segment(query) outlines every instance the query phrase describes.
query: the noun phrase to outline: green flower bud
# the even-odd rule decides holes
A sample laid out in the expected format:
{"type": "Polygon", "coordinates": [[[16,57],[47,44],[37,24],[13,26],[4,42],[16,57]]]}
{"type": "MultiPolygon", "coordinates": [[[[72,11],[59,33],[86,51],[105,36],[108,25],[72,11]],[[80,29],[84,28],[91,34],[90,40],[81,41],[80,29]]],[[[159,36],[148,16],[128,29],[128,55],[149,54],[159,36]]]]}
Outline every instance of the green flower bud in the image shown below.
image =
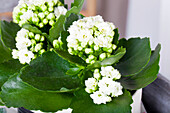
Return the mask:
{"type": "Polygon", "coordinates": [[[31,39],[31,42],[32,46],[36,45],[36,41],[33,39],[31,39]]]}
{"type": "Polygon", "coordinates": [[[84,56],[83,55],[83,52],[81,52],[77,55],[80,57],[84,56]]]}
{"type": "Polygon", "coordinates": [[[54,8],[53,7],[49,7],[48,10],[49,12],[53,12],[54,10],[54,8]]]}
{"type": "Polygon", "coordinates": [[[35,52],[37,52],[41,50],[43,45],[43,43],[40,43],[36,44],[35,48],[35,52]]]}
{"type": "Polygon", "coordinates": [[[55,5],[54,2],[50,1],[52,2],[48,2],[48,6],[51,7],[53,7],[55,5]]]}
{"type": "Polygon", "coordinates": [[[47,11],[47,6],[45,5],[41,5],[40,7],[43,12],[47,11]]]}
{"type": "Polygon", "coordinates": [[[41,34],[36,34],[35,36],[35,40],[38,41],[40,41],[41,36],[39,35],[41,34]]]}
{"type": "Polygon", "coordinates": [[[33,17],[32,20],[33,23],[38,23],[39,22],[39,18],[37,17],[33,17]]]}
{"type": "Polygon", "coordinates": [[[100,61],[106,58],[106,53],[102,53],[101,55],[100,53],[99,59],[100,61]]]}
{"type": "Polygon", "coordinates": [[[50,12],[46,11],[43,13],[47,16],[50,14],[48,13],[50,12]]]}
{"type": "Polygon", "coordinates": [[[29,34],[28,34],[30,38],[34,38],[34,33],[33,32],[29,32],[29,34]]]}
{"type": "Polygon", "coordinates": [[[59,49],[60,47],[60,42],[58,40],[54,40],[53,43],[53,47],[59,49]]]}
{"type": "Polygon", "coordinates": [[[50,13],[47,17],[47,19],[52,20],[50,19],[55,19],[55,17],[54,13],[50,13]]]}
{"type": "Polygon", "coordinates": [[[85,51],[86,54],[92,54],[93,52],[94,51],[90,48],[86,48],[85,51]]]}
{"type": "Polygon", "coordinates": [[[95,73],[99,73],[99,69],[95,69],[94,72],[95,73]]]}
{"type": "Polygon", "coordinates": [[[48,23],[48,19],[44,19],[43,22],[45,25],[48,23]]]}
{"type": "Polygon", "coordinates": [[[98,45],[95,45],[94,48],[95,51],[98,51],[100,49],[98,45]]]}
{"type": "Polygon", "coordinates": [[[95,60],[93,60],[89,63],[91,64],[95,63],[95,60]]]}
{"type": "Polygon", "coordinates": [[[45,26],[44,25],[41,21],[41,23],[39,23],[39,27],[41,28],[45,26]]]}
{"type": "Polygon", "coordinates": [[[40,41],[45,41],[45,37],[43,36],[42,35],[40,41]]]}
{"type": "Polygon", "coordinates": [[[93,55],[89,55],[88,59],[89,58],[91,60],[92,60],[96,57],[93,55]]]}
{"type": "Polygon", "coordinates": [[[95,79],[96,78],[98,81],[101,77],[101,75],[98,71],[98,73],[94,73],[93,75],[95,79]]]}
{"type": "Polygon", "coordinates": [[[114,51],[117,47],[114,43],[112,46],[112,47],[114,51]]]}
{"type": "Polygon", "coordinates": [[[80,46],[78,46],[78,50],[81,51],[83,48],[80,46]]]}
{"type": "Polygon", "coordinates": [[[60,2],[59,1],[57,5],[59,6],[63,6],[64,5],[60,2]]]}
{"type": "Polygon", "coordinates": [[[19,26],[21,26],[27,22],[24,21],[19,21],[19,26]]]}
{"type": "Polygon", "coordinates": [[[45,14],[43,13],[39,13],[38,15],[40,19],[41,19],[45,18],[45,14]]]}
{"type": "Polygon", "coordinates": [[[45,51],[45,49],[41,49],[39,52],[39,54],[43,54],[45,51]]]}
{"type": "Polygon", "coordinates": [[[24,3],[20,6],[23,8],[27,8],[27,4],[25,3],[24,3]]]}
{"type": "Polygon", "coordinates": [[[112,48],[103,47],[103,51],[110,53],[112,53],[113,49],[112,51],[112,48]]]}
{"type": "Polygon", "coordinates": [[[35,5],[29,5],[28,9],[31,10],[35,11],[36,9],[35,5]]]}
{"type": "Polygon", "coordinates": [[[110,57],[112,55],[109,53],[107,53],[107,57],[110,57]]]}
{"type": "Polygon", "coordinates": [[[55,23],[54,20],[50,20],[49,23],[52,27],[55,23]]]}
{"type": "Polygon", "coordinates": [[[86,61],[86,63],[90,63],[90,59],[87,58],[86,61]]]}

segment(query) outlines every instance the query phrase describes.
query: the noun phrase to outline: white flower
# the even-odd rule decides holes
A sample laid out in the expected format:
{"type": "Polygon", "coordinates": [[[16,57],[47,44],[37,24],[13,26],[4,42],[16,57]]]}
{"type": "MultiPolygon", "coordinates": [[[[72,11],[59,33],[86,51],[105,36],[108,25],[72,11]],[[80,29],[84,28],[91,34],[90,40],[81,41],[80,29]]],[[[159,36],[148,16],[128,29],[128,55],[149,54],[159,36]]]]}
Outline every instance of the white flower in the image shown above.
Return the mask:
{"type": "Polygon", "coordinates": [[[121,75],[117,69],[115,69],[111,66],[107,66],[105,67],[101,67],[101,71],[100,72],[102,76],[107,77],[113,79],[120,79],[121,75]]]}
{"type": "Polygon", "coordinates": [[[67,9],[63,6],[57,6],[59,7],[55,7],[54,12],[54,13],[57,18],[61,15],[65,15],[67,11],[67,9]]]}
{"type": "Polygon", "coordinates": [[[97,81],[95,78],[87,78],[89,79],[85,81],[86,88],[87,88],[94,91],[97,89],[98,82],[97,81]]]}
{"type": "Polygon", "coordinates": [[[23,49],[18,52],[19,58],[20,63],[24,64],[27,63],[29,64],[32,58],[34,58],[34,54],[32,53],[33,52],[26,49],[23,49]]]}
{"type": "Polygon", "coordinates": [[[89,96],[94,100],[92,101],[96,104],[103,104],[101,103],[106,104],[106,102],[110,102],[112,100],[111,97],[108,96],[102,92],[98,91],[95,92],[89,96]]]}
{"type": "Polygon", "coordinates": [[[37,43],[39,44],[36,44],[35,48],[35,52],[37,52],[41,50],[43,45],[42,43],[37,43]]]}
{"type": "Polygon", "coordinates": [[[21,40],[19,39],[22,38],[28,38],[28,35],[29,31],[23,28],[21,30],[17,32],[16,42],[17,41],[21,40]]]}
{"type": "Polygon", "coordinates": [[[18,53],[19,51],[15,49],[13,49],[12,52],[12,56],[14,59],[18,59],[19,57],[18,53]]]}
{"type": "Polygon", "coordinates": [[[112,97],[116,97],[123,94],[122,89],[123,88],[120,83],[112,80],[111,78],[104,77],[100,80],[99,81],[98,85],[99,87],[99,91],[100,91],[107,95],[111,95],[112,97]]]}
{"type": "Polygon", "coordinates": [[[21,38],[19,39],[21,40],[17,41],[16,46],[18,50],[25,49],[30,46],[31,46],[31,40],[27,38],[21,38]]]}
{"type": "Polygon", "coordinates": [[[32,18],[37,16],[38,15],[34,14],[32,10],[27,10],[27,12],[24,12],[23,15],[20,16],[21,21],[22,21],[26,22],[32,18]]]}

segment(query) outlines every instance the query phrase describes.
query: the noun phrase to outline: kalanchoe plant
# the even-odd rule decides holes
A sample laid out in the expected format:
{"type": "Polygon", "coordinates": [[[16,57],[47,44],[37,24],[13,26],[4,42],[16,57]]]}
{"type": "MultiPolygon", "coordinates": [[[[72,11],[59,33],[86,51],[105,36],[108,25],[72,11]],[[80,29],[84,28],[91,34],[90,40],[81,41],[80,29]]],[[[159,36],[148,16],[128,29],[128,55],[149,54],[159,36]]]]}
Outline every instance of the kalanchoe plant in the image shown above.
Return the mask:
{"type": "Polygon", "coordinates": [[[111,23],[105,22],[101,16],[85,17],[79,14],[83,4],[83,0],[75,0],[70,10],[66,10],[66,5],[64,4],[64,0],[20,0],[18,6],[14,9],[13,16],[13,22],[0,21],[0,104],[9,107],[24,107],[30,110],[39,110],[43,112],[56,112],[63,109],[71,108],[70,112],[77,113],[122,113],[131,112],[132,96],[130,92],[132,90],[143,88],[155,80],[159,70],[160,45],[159,43],[155,50],[151,51],[149,38],[141,38],[119,39],[118,29],[111,23]]]}

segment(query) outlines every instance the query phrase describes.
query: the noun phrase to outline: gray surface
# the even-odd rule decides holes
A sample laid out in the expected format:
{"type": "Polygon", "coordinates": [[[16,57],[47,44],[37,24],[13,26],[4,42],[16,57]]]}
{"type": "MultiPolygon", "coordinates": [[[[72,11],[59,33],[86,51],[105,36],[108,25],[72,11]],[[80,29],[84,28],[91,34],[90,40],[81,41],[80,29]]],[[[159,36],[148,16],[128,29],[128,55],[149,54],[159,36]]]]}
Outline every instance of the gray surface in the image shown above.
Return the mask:
{"type": "Polygon", "coordinates": [[[14,7],[17,5],[18,1],[19,0],[0,0],[0,13],[5,12],[12,12],[14,7]]]}

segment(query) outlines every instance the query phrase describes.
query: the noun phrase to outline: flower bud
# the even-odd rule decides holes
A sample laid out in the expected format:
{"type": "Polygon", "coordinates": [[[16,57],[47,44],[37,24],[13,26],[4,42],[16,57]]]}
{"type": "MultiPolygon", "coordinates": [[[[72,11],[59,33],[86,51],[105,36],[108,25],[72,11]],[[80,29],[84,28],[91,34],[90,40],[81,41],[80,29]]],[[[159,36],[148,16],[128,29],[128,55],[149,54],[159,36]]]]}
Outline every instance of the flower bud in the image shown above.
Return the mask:
{"type": "Polygon", "coordinates": [[[53,12],[54,10],[54,8],[53,7],[49,7],[48,10],[49,12],[53,12]]]}
{"type": "Polygon", "coordinates": [[[35,11],[36,9],[35,5],[29,5],[28,10],[32,10],[35,11]]]}
{"type": "Polygon", "coordinates": [[[93,74],[94,78],[96,78],[98,81],[101,77],[100,73],[95,73],[93,74]]]}
{"type": "Polygon", "coordinates": [[[106,53],[102,53],[101,55],[100,53],[99,60],[102,60],[106,58],[106,53]]]}
{"type": "Polygon", "coordinates": [[[89,58],[91,60],[92,60],[96,57],[93,55],[89,55],[88,59],[89,58]]]}
{"type": "Polygon", "coordinates": [[[41,19],[45,18],[45,14],[43,13],[39,13],[38,15],[40,19],[41,19]]]}
{"type": "Polygon", "coordinates": [[[47,11],[47,6],[45,5],[41,5],[40,7],[43,12],[47,11]]]}
{"type": "Polygon", "coordinates": [[[85,51],[86,54],[90,54],[94,52],[93,51],[91,48],[86,48],[85,51]]]}
{"type": "Polygon", "coordinates": [[[112,46],[112,47],[114,51],[117,47],[114,43],[112,46]]]}
{"type": "Polygon", "coordinates": [[[44,25],[41,21],[41,23],[39,23],[39,27],[41,28],[45,26],[44,25]]]}
{"type": "Polygon", "coordinates": [[[25,3],[24,3],[20,6],[23,8],[27,8],[27,4],[25,3]]]}
{"type": "Polygon", "coordinates": [[[33,17],[32,20],[33,23],[38,23],[39,22],[39,18],[37,17],[33,17]]]}
{"type": "Polygon", "coordinates": [[[54,48],[55,48],[59,49],[60,47],[60,42],[58,40],[54,40],[53,43],[54,48]]]}
{"type": "Polygon", "coordinates": [[[50,19],[55,19],[55,17],[54,13],[50,13],[47,17],[47,19],[52,20],[50,19]]]}
{"type": "Polygon", "coordinates": [[[68,51],[72,56],[74,54],[71,52],[73,52],[71,48],[69,48],[68,51]]]}
{"type": "Polygon", "coordinates": [[[93,93],[93,91],[91,89],[85,88],[85,91],[88,93],[93,93]]]}
{"type": "Polygon", "coordinates": [[[78,48],[79,52],[80,51],[83,49],[80,45],[78,48]]]}
{"type": "Polygon", "coordinates": [[[45,51],[45,49],[42,49],[38,52],[41,54],[43,54],[45,51]]]}
{"type": "Polygon", "coordinates": [[[38,41],[40,41],[41,36],[39,35],[41,34],[36,34],[35,36],[35,40],[38,41]]]}
{"type": "Polygon", "coordinates": [[[51,7],[53,7],[55,5],[54,2],[50,1],[49,3],[48,1],[48,6],[51,7]]]}
{"type": "Polygon", "coordinates": [[[99,50],[99,46],[97,45],[95,45],[94,48],[95,51],[98,51],[99,50]]]}
{"type": "Polygon", "coordinates": [[[40,41],[45,41],[45,37],[43,36],[42,35],[40,41]]]}
{"type": "Polygon", "coordinates": [[[55,23],[54,20],[50,20],[49,23],[52,27],[55,23]]]}
{"type": "Polygon", "coordinates": [[[30,38],[34,38],[34,33],[33,32],[29,32],[29,34],[28,34],[30,38]]]}
{"type": "Polygon", "coordinates": [[[45,26],[48,22],[48,19],[44,19],[43,22],[45,26]]]}
{"type": "Polygon", "coordinates": [[[86,61],[86,63],[90,63],[90,59],[87,58],[86,61]]]}
{"type": "Polygon", "coordinates": [[[36,45],[36,41],[33,39],[31,39],[31,42],[32,46],[36,45]]]}
{"type": "Polygon", "coordinates": [[[43,43],[40,43],[36,44],[35,48],[35,52],[37,52],[42,49],[42,47],[43,43]]]}

